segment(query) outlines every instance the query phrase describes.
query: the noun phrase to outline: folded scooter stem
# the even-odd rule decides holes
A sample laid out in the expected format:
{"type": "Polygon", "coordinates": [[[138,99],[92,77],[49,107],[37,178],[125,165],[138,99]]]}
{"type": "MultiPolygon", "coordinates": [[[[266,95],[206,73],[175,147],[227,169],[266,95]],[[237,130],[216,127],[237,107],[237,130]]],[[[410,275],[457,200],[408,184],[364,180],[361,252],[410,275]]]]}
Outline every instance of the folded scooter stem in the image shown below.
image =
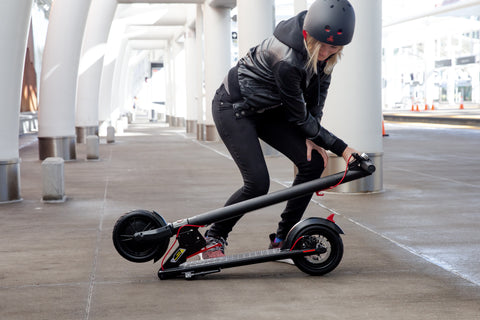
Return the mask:
{"type": "MultiPolygon", "coordinates": [[[[344,171],[335,174],[304,183],[282,190],[274,192],[214,210],[192,217],[188,219],[188,224],[197,225],[207,225],[212,223],[221,221],[241,215],[259,209],[285,201],[299,197],[334,186],[339,183],[344,175],[344,171]]],[[[352,181],[369,175],[372,173],[359,168],[349,169],[341,183],[352,181]]]]}

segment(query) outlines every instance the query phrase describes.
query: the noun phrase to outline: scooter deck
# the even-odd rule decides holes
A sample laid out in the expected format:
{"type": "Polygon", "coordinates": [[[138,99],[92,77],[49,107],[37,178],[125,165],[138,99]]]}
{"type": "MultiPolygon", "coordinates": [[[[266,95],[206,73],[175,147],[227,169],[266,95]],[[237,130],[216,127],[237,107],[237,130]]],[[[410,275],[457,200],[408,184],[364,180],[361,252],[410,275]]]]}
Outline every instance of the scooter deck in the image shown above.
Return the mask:
{"type": "Polygon", "coordinates": [[[300,256],[305,256],[315,254],[321,254],[326,252],[326,248],[319,246],[315,249],[300,250],[278,249],[271,249],[240,254],[238,254],[216,258],[186,262],[175,268],[165,269],[159,269],[158,274],[159,278],[163,280],[183,275],[186,279],[190,279],[196,276],[219,272],[223,269],[228,268],[264,262],[275,261],[300,256]]]}

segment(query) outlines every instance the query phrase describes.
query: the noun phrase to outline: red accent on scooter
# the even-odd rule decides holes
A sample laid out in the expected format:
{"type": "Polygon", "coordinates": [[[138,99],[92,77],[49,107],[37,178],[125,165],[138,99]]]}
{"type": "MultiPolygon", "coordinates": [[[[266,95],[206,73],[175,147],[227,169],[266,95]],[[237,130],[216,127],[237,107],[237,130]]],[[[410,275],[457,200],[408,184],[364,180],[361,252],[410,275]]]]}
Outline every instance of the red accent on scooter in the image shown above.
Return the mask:
{"type": "Polygon", "coordinates": [[[290,251],[294,250],[295,247],[298,241],[304,237],[302,236],[298,238],[294,243],[290,249],[290,251]]]}
{"type": "Polygon", "coordinates": [[[331,222],[335,223],[334,219],[332,218],[334,218],[334,214],[330,214],[332,215],[328,216],[327,220],[331,221],[331,222]]]}
{"type": "Polygon", "coordinates": [[[322,193],[323,190],[332,189],[336,188],[339,184],[340,185],[343,181],[344,180],[349,168],[348,167],[348,166],[353,155],[350,155],[350,157],[348,159],[345,171],[343,176],[339,182],[333,186],[330,187],[326,189],[320,190],[315,192],[317,196],[324,196],[324,193],[322,193]]]}

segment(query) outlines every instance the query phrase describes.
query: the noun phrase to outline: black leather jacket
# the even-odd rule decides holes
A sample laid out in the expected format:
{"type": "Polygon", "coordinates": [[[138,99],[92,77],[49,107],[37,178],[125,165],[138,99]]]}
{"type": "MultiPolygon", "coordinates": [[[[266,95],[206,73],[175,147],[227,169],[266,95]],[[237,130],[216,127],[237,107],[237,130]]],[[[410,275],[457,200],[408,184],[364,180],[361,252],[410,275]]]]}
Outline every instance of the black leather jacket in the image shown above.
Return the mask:
{"type": "Polygon", "coordinates": [[[236,96],[234,106],[237,117],[247,116],[256,112],[262,112],[270,108],[281,107],[285,108],[288,120],[298,126],[306,138],[310,139],[318,145],[335,153],[340,156],[347,145],[341,140],[320,125],[325,100],[330,83],[331,76],[323,72],[324,62],[318,66],[318,75],[308,72],[305,67],[308,56],[304,43],[302,31],[306,10],[291,19],[280,22],[274,31],[274,35],[249,51],[229,73],[227,80],[225,84],[232,97],[236,96]]]}

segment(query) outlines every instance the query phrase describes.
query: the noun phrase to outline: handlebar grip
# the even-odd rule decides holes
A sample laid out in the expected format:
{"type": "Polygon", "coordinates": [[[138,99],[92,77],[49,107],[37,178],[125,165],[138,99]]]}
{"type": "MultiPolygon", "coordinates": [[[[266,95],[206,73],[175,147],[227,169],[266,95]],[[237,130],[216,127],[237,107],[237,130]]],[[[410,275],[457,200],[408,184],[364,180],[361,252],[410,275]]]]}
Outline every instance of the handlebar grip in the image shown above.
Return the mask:
{"type": "Polygon", "coordinates": [[[371,161],[366,153],[364,153],[361,155],[354,153],[353,156],[362,169],[371,174],[374,172],[375,172],[376,168],[373,162],[371,161]]]}
{"type": "Polygon", "coordinates": [[[367,161],[362,161],[360,164],[361,168],[366,171],[370,173],[371,173],[375,172],[376,168],[374,164],[371,160],[365,160],[367,161]]]}

